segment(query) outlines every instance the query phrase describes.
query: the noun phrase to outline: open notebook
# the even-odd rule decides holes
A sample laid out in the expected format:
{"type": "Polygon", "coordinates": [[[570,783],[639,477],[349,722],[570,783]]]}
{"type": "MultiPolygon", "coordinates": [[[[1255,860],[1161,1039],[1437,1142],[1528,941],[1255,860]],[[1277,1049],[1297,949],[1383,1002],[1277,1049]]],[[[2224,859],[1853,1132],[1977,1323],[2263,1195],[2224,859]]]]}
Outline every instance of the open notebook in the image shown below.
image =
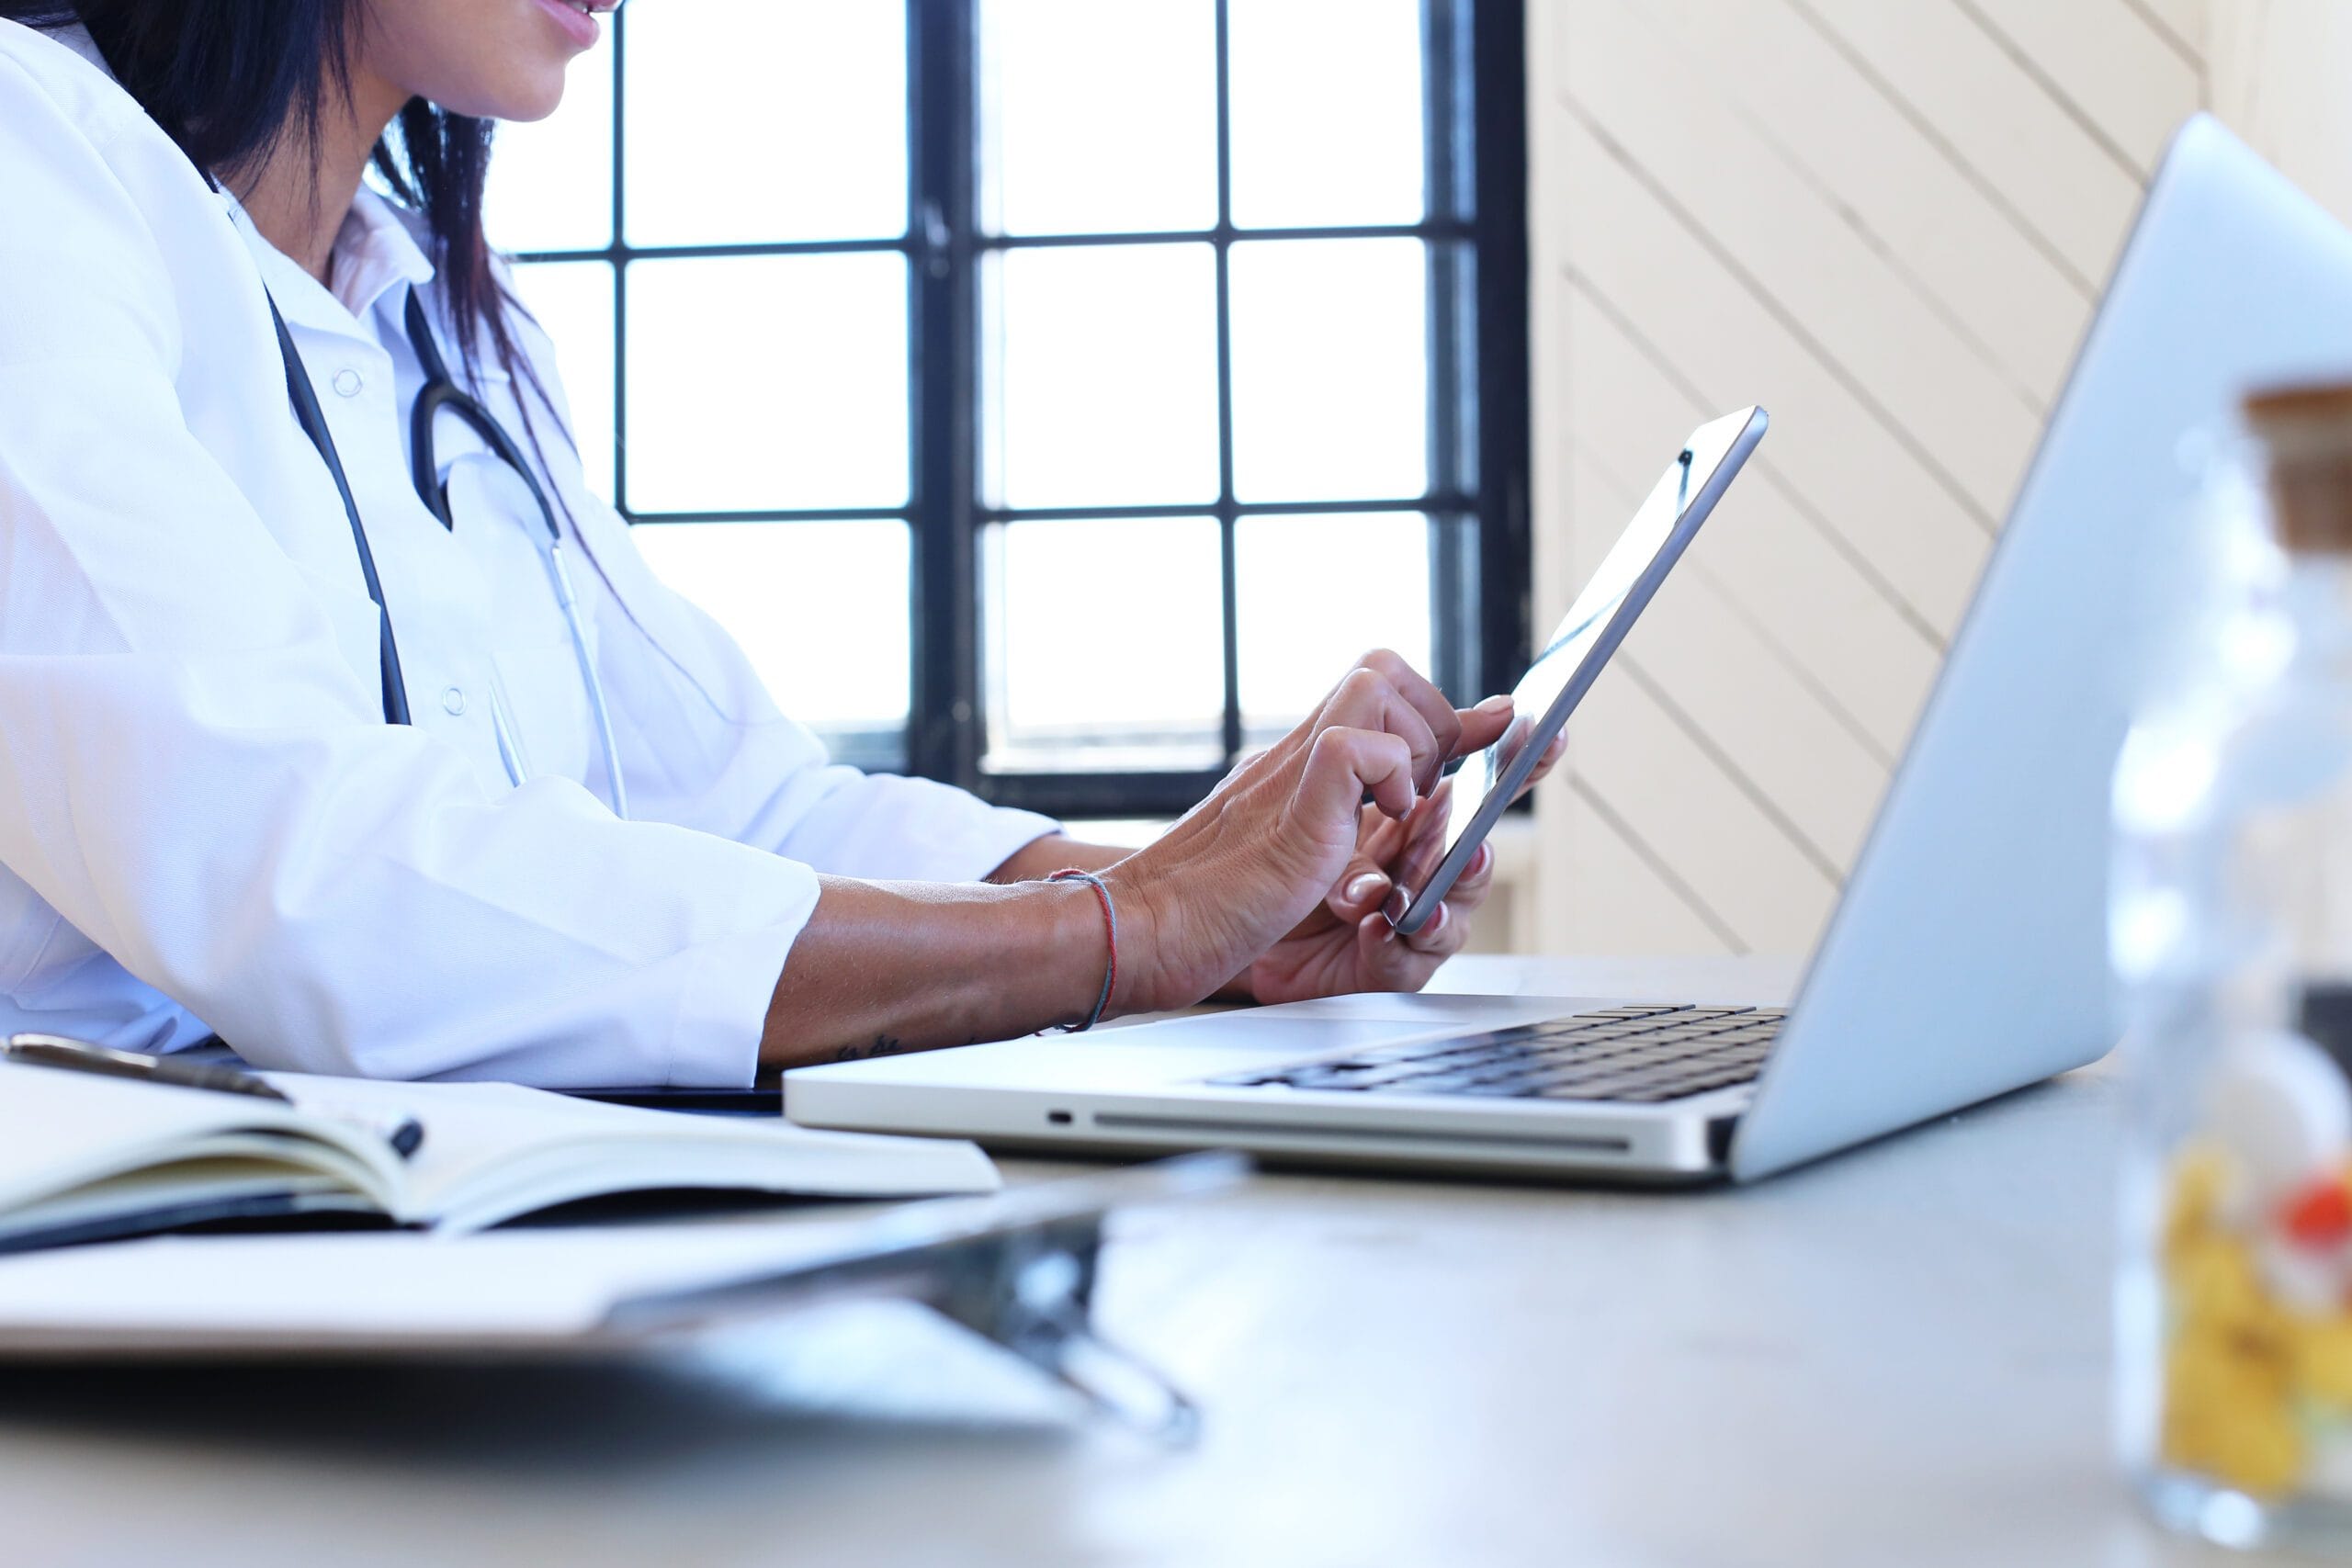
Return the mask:
{"type": "Polygon", "coordinates": [[[160,1231],[215,1221],[332,1213],[379,1215],[401,1224],[466,1233],[575,1200],[670,1190],[715,1190],[831,1197],[895,1197],[993,1190],[999,1180],[989,1159],[969,1143],[816,1132],[775,1119],[709,1118],[594,1103],[510,1085],[388,1082],[265,1074],[293,1103],[0,1062],[0,1251],[160,1231]],[[397,1154],[386,1131],[412,1118],[424,1133],[410,1157],[397,1154]]]}

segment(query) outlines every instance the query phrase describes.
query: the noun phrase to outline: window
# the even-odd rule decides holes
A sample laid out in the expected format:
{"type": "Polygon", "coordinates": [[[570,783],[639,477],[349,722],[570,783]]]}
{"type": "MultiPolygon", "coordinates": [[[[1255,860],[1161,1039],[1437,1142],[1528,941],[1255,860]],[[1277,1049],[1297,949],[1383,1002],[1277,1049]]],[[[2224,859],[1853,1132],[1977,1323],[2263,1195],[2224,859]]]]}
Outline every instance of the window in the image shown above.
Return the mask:
{"type": "Polygon", "coordinates": [[[738,636],[787,710],[821,731],[843,761],[949,778],[996,799],[1069,815],[1177,811],[1201,795],[1238,754],[1286,729],[1364,647],[1396,645],[1464,699],[1512,677],[1526,656],[1526,335],[1520,0],[698,0],[615,16],[605,55],[583,62],[555,119],[501,131],[489,219],[526,303],[554,336],[590,476],[633,523],[654,567],[738,636]]]}

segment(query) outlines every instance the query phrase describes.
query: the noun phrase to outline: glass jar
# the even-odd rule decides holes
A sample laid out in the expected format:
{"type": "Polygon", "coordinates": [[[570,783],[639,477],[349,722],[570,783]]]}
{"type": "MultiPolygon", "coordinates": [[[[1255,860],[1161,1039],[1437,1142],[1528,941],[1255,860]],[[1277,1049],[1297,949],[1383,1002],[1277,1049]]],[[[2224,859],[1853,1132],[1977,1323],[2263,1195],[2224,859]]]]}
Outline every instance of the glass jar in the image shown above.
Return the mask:
{"type": "Polygon", "coordinates": [[[2290,1541],[2352,1551],[2352,386],[2267,392],[2245,407],[2267,496],[2225,468],[2213,485],[2211,603],[2165,696],[2146,707],[2118,760],[2111,949],[2125,994],[2129,1082],[2118,1322],[2120,1426],[2125,1463],[2164,1522],[2233,1547],[2290,1541]],[[2278,550],[2255,542],[2265,520],[2278,550]]]}

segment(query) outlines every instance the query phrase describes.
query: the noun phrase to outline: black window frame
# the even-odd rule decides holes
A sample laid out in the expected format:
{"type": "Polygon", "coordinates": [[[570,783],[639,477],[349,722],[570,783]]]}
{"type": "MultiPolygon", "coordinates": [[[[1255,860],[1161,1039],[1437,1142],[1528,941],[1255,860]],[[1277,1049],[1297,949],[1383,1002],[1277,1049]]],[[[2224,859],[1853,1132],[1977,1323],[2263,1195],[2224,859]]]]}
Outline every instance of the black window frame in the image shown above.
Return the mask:
{"type": "Polygon", "coordinates": [[[1433,677],[1464,702],[1513,680],[1529,657],[1531,549],[1524,0],[1423,0],[1427,210],[1419,224],[1242,230],[1230,223],[1231,143],[1227,83],[1227,0],[1215,0],[1218,220],[1209,230],[1008,237],[982,232],[978,213],[978,0],[907,0],[909,181],[906,232],[881,239],[639,247],[626,243],[627,10],[613,16],[612,239],[605,247],[522,253],[518,262],[606,262],[614,276],[614,501],[631,524],[903,520],[910,533],[911,684],[906,732],[847,738],[835,747],[844,761],[891,766],[964,786],[990,800],[1068,818],[1175,815],[1200,800],[1243,750],[1235,547],[1237,522],[1258,515],[1387,512],[1430,517],[1433,677]],[[628,271],[638,260],[896,251],[908,260],[911,485],[904,508],[670,513],[637,512],[628,506],[628,271]],[[1216,255],[1220,492],[1215,503],[1011,510],[986,503],[978,472],[980,275],[986,254],[1019,247],[1184,243],[1209,243],[1216,255]],[[1217,519],[1221,539],[1224,766],[1196,771],[1005,772],[985,769],[980,536],[989,525],[1025,518],[1083,517],[1114,527],[1121,518],[1208,514],[1217,519]],[[1405,500],[1243,502],[1234,495],[1228,256],[1236,241],[1381,237],[1420,239],[1429,254],[1429,492],[1405,500]]]}

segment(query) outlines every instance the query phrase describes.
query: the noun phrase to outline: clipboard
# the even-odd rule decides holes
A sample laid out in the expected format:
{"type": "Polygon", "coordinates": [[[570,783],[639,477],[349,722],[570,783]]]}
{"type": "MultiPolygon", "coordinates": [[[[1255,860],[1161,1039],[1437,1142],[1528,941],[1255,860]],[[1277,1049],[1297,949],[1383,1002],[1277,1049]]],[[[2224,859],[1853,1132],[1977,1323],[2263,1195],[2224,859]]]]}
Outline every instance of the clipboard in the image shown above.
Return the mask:
{"type": "Polygon", "coordinates": [[[849,1299],[914,1299],[1078,1393],[1094,1411],[1172,1445],[1190,1443],[1199,1428],[1197,1407],[1154,1368],[1101,1335],[1091,1314],[1107,1217],[1123,1207],[1208,1196],[1236,1187],[1250,1167],[1239,1156],[1209,1153],[980,1197],[926,1201],[845,1215],[821,1209],[749,1223],[513,1228],[452,1238],[409,1231],[161,1238],[27,1253],[0,1259],[0,1363],[572,1359],[647,1352],[704,1330],[849,1299]]]}

